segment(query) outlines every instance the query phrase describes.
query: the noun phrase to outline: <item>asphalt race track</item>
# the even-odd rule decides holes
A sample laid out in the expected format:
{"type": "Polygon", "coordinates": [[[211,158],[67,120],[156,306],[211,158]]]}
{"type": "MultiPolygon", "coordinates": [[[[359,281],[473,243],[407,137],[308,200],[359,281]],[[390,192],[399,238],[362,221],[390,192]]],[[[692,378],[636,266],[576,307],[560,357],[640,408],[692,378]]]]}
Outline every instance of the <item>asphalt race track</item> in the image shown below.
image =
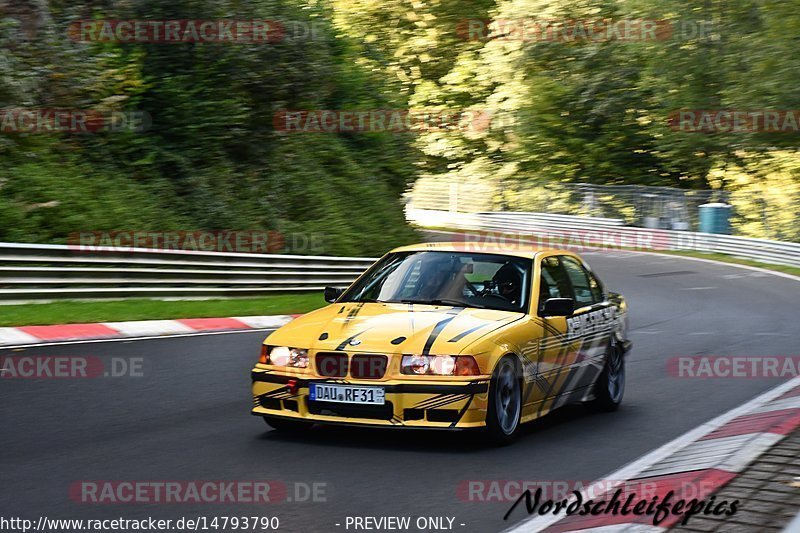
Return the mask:
{"type": "Polygon", "coordinates": [[[624,293],[629,302],[634,351],[628,361],[628,379],[624,405],[616,414],[596,414],[581,406],[571,407],[525,427],[520,439],[511,447],[492,449],[466,434],[316,428],[305,437],[288,437],[269,430],[260,419],[250,416],[249,371],[258,354],[263,332],[44,347],[12,351],[0,351],[0,355],[56,355],[143,358],[142,377],[82,379],[1,379],[2,434],[0,505],[6,516],[64,518],[179,518],[183,516],[278,516],[282,531],[344,531],[347,516],[453,516],[456,532],[497,532],[526,517],[519,507],[507,522],[502,521],[510,502],[465,502],[456,495],[459,484],[471,480],[596,480],[690,429],[778,384],[776,379],[686,379],[667,376],[666,360],[677,355],[797,355],[799,283],[794,280],[730,266],[647,254],[597,252],[584,255],[610,289],[624,293]],[[78,503],[70,499],[69,486],[80,480],[278,480],[288,485],[290,498],[305,500],[305,484],[324,483],[318,502],[296,501],[264,505],[242,504],[127,504],[105,505],[78,503]]]}

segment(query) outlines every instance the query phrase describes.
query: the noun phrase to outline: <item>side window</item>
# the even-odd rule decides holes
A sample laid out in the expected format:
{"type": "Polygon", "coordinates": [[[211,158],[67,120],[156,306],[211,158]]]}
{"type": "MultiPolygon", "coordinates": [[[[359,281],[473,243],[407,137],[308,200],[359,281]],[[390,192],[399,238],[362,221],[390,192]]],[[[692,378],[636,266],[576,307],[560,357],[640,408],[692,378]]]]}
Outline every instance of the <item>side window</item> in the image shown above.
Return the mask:
{"type": "Polygon", "coordinates": [[[546,300],[552,298],[571,298],[572,296],[569,280],[557,256],[543,258],[541,265],[541,272],[539,302],[539,310],[546,300]]]}
{"type": "Polygon", "coordinates": [[[601,300],[595,298],[596,294],[601,291],[599,285],[592,276],[590,280],[590,275],[578,261],[571,257],[566,256],[562,256],[561,259],[568,276],[571,282],[576,302],[576,308],[590,305],[601,300]],[[592,282],[594,280],[594,291],[592,282]]]}
{"type": "Polygon", "coordinates": [[[595,303],[604,301],[603,287],[597,278],[591,272],[587,272],[589,279],[590,286],[595,303]]]}

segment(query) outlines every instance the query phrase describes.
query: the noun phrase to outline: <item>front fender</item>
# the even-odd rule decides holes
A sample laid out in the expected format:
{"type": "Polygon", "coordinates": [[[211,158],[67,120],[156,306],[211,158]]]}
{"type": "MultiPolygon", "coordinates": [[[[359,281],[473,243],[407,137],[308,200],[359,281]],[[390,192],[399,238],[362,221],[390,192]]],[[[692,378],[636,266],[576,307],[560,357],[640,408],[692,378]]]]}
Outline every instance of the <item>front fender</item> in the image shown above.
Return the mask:
{"type": "Polygon", "coordinates": [[[619,293],[610,292],[608,296],[610,301],[614,306],[616,310],[615,315],[615,322],[613,326],[613,332],[614,340],[622,346],[626,354],[632,349],[632,343],[628,337],[629,332],[628,307],[625,298],[619,293]]]}

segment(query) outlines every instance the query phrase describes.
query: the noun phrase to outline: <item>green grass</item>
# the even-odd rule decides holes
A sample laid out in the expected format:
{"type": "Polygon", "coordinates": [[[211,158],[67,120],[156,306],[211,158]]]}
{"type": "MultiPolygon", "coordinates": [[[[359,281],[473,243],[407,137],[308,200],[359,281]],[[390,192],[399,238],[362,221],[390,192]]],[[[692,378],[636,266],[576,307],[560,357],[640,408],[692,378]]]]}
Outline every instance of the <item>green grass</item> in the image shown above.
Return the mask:
{"type": "Polygon", "coordinates": [[[170,301],[147,299],[135,299],[93,302],[69,301],[37,304],[7,305],[0,306],[0,326],[16,326],[100,322],[157,319],[192,318],[287,314],[304,313],[326,305],[321,290],[310,293],[281,294],[255,298],[240,298],[184,301],[170,301]]]}

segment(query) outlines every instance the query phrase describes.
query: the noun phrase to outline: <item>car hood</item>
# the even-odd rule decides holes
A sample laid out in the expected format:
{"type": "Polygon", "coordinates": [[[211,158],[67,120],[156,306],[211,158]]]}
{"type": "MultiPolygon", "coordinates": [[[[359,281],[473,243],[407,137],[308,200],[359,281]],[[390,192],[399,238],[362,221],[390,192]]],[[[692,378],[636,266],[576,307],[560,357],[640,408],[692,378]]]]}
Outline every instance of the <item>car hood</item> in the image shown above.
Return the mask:
{"type": "Polygon", "coordinates": [[[271,345],[284,345],[321,351],[345,350],[355,352],[418,354],[422,353],[435,355],[458,354],[471,343],[489,333],[507,324],[523,317],[524,313],[495,310],[414,304],[362,303],[350,302],[330,305],[302,316],[277,330],[267,337],[265,343],[271,345]]]}

